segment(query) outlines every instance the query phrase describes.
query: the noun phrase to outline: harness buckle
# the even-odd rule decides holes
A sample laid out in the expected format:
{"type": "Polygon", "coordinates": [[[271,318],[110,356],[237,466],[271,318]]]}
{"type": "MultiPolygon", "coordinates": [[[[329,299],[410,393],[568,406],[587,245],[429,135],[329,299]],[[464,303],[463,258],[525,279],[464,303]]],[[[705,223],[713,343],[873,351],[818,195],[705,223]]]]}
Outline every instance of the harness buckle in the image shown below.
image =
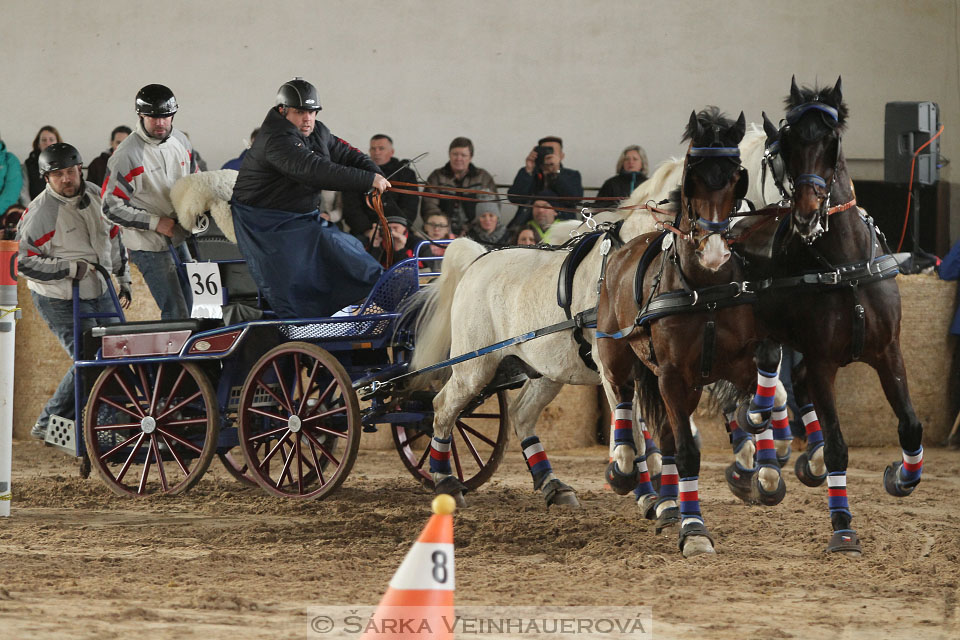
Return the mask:
{"type": "Polygon", "coordinates": [[[838,269],[837,271],[818,274],[818,279],[820,283],[825,284],[832,285],[836,285],[840,283],[841,279],[841,275],[838,269]]]}
{"type": "Polygon", "coordinates": [[[589,208],[583,207],[580,212],[580,214],[583,218],[586,225],[591,232],[597,229],[597,222],[593,217],[592,212],[589,208]]]}
{"type": "Polygon", "coordinates": [[[612,246],[612,242],[609,237],[605,237],[601,243],[600,248],[600,254],[605,257],[609,252],[612,246]]]}
{"type": "Polygon", "coordinates": [[[737,291],[734,297],[738,297],[742,294],[754,294],[757,292],[756,287],[756,283],[748,281],[743,281],[737,282],[730,283],[737,287],[737,291]]]}

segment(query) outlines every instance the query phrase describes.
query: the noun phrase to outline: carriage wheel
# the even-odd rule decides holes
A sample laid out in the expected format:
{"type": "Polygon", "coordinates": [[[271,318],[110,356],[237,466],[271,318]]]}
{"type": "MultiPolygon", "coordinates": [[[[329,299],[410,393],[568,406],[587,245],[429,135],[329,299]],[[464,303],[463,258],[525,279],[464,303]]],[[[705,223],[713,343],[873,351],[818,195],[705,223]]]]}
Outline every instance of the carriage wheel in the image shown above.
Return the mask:
{"type": "MultiPolygon", "coordinates": [[[[455,424],[451,449],[452,468],[456,477],[471,490],[475,490],[489,480],[501,462],[509,436],[507,425],[507,391],[499,391],[477,408],[460,414],[455,424]]],[[[394,442],[404,466],[425,486],[432,490],[434,483],[429,471],[429,449],[432,433],[396,423],[392,430],[394,442]]]]}
{"type": "Polygon", "coordinates": [[[254,481],[269,492],[279,496],[308,499],[320,499],[335,491],[348,475],[356,459],[360,435],[359,403],[348,374],[330,353],[311,343],[291,342],[274,347],[258,360],[248,375],[241,392],[238,414],[239,440],[245,462],[254,481]]]}
{"type": "Polygon", "coordinates": [[[258,486],[253,477],[249,472],[248,467],[242,455],[242,451],[239,447],[235,447],[229,451],[224,453],[217,453],[217,456],[224,467],[230,475],[242,484],[251,487],[258,486]]]}
{"type": "Polygon", "coordinates": [[[219,416],[215,391],[204,373],[194,363],[166,362],[158,364],[132,364],[107,367],[95,381],[86,406],[84,421],[85,444],[92,466],[111,490],[120,495],[181,494],[196,484],[209,466],[218,444],[219,416]]]}

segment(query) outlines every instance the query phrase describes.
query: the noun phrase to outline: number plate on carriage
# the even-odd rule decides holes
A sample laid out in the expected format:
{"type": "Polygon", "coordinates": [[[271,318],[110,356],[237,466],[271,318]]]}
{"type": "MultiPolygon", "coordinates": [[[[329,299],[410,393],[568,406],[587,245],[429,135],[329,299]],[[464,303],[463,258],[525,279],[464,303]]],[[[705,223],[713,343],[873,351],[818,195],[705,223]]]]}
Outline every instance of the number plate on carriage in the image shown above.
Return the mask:
{"type": "Polygon", "coordinates": [[[222,318],[222,305],[224,301],[220,276],[219,265],[214,263],[188,262],[184,264],[187,272],[193,298],[193,303],[191,311],[191,318],[222,318]]]}

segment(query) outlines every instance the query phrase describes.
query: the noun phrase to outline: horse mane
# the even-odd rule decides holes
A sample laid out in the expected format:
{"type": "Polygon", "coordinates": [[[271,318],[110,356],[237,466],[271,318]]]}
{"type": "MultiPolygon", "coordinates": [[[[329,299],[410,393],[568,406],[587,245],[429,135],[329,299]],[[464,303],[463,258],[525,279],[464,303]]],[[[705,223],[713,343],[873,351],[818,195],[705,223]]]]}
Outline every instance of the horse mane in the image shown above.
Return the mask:
{"type": "MultiPolygon", "coordinates": [[[[713,105],[709,105],[695,115],[701,127],[712,129],[715,125],[725,130],[732,127],[734,123],[725,113],[721,112],[719,108],[713,105]]],[[[688,122],[681,140],[682,142],[693,141],[696,136],[697,131],[692,128],[692,122],[688,122]]]]}
{"type": "Polygon", "coordinates": [[[837,109],[838,117],[837,131],[841,132],[845,129],[846,121],[849,115],[849,108],[835,89],[835,85],[824,87],[816,85],[812,88],[806,85],[798,88],[799,95],[795,97],[792,93],[785,98],[784,102],[788,111],[793,108],[809,102],[822,102],[837,109]]]}

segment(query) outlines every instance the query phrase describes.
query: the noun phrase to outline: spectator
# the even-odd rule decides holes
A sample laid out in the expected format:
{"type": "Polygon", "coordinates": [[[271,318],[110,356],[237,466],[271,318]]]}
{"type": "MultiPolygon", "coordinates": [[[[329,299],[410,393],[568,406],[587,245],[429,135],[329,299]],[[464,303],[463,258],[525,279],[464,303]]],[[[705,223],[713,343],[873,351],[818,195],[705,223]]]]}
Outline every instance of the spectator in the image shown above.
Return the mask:
{"type": "Polygon", "coordinates": [[[129,127],[122,125],[112,129],[110,141],[110,148],[103,152],[88,165],[87,170],[87,181],[102,187],[105,178],[107,165],[108,160],[119,145],[132,131],[129,127]]]}
{"type": "Polygon", "coordinates": [[[239,171],[240,167],[248,149],[252,146],[261,128],[257,127],[251,133],[245,149],[241,153],[238,157],[227,161],[220,169],[229,169],[239,171]]]}
{"type": "MultiPolygon", "coordinates": [[[[119,228],[105,220],[100,212],[101,200],[99,188],[82,180],[82,162],[79,152],[69,144],[57,143],[47,146],[38,156],[38,170],[48,186],[29,206],[30,213],[19,228],[19,273],[26,279],[35,308],[70,356],[74,356],[73,283],[78,282],[81,313],[102,313],[115,311],[112,298],[103,277],[90,265],[101,265],[118,277],[121,305],[128,309],[131,299],[129,270],[119,228]]],[[[51,414],[74,420],[74,373],[71,367],[44,408],[30,433],[33,438],[44,439],[51,414]]],[[[99,324],[94,318],[81,321],[83,331],[99,324]]]]}
{"type": "MultiPolygon", "coordinates": [[[[395,205],[390,204],[386,209],[387,213],[394,213],[386,217],[388,228],[390,232],[393,246],[393,258],[391,265],[395,264],[405,259],[414,257],[416,246],[419,242],[415,237],[411,237],[409,231],[409,223],[405,215],[400,215],[395,205]]],[[[365,232],[367,243],[367,251],[382,264],[385,264],[384,253],[382,246],[383,237],[377,226],[373,226],[365,232]]]]}
{"type": "Polygon", "coordinates": [[[518,230],[515,244],[519,246],[532,246],[538,244],[535,231],[529,227],[523,227],[518,230]]]}
{"type": "MultiPolygon", "coordinates": [[[[416,173],[408,166],[403,166],[408,160],[400,160],[394,157],[395,152],[391,136],[381,133],[373,136],[370,141],[369,156],[377,165],[384,176],[391,180],[412,183],[417,183],[416,173]]],[[[342,193],[342,218],[352,234],[359,236],[364,234],[376,223],[377,215],[366,203],[366,193],[354,191],[342,193]]],[[[382,195],[385,211],[389,202],[399,207],[395,214],[405,216],[409,225],[416,219],[420,198],[411,194],[400,194],[387,192],[382,195]]],[[[409,190],[411,187],[401,187],[409,190]]]]}
{"type": "MultiPolygon", "coordinates": [[[[427,216],[423,226],[424,233],[421,238],[427,240],[452,240],[456,238],[450,231],[450,224],[446,215],[442,213],[434,213],[427,216]]],[[[434,256],[443,256],[447,245],[431,244],[430,248],[430,254],[434,256]]]]}
{"type": "Polygon", "coordinates": [[[487,245],[503,246],[509,243],[509,233],[502,222],[499,204],[494,201],[481,201],[476,204],[474,220],[467,235],[470,238],[487,245]]]}
{"type": "MultiPolygon", "coordinates": [[[[496,186],[493,176],[485,170],[473,165],[474,146],[471,140],[465,137],[457,137],[449,144],[449,161],[444,166],[433,171],[427,178],[427,185],[442,186],[480,190],[496,193],[496,186]]],[[[475,217],[475,204],[471,202],[424,197],[422,217],[425,221],[431,215],[438,213],[446,215],[451,224],[452,232],[458,236],[463,234],[475,217]]],[[[432,189],[428,189],[428,193],[445,193],[451,195],[459,195],[475,199],[475,195],[432,189]]]]}
{"type": "MultiPolygon", "coordinates": [[[[538,144],[527,156],[524,167],[519,170],[510,189],[509,195],[510,201],[520,206],[509,226],[518,228],[528,223],[531,216],[530,197],[546,190],[551,191],[558,196],[569,197],[583,197],[583,192],[581,176],[578,171],[566,168],[562,164],[564,156],[561,137],[550,136],[539,139],[538,144]]],[[[567,212],[563,212],[558,216],[562,219],[574,219],[574,214],[567,212]]],[[[576,208],[576,201],[564,201],[565,207],[576,208]]]]}
{"type": "Polygon", "coordinates": [[[18,158],[12,153],[7,150],[6,145],[0,136],[0,210],[5,211],[11,206],[19,202],[23,180],[22,169],[18,158]]]}
{"type": "Polygon", "coordinates": [[[107,218],[124,228],[124,242],[129,250],[130,259],[139,269],[161,312],[161,320],[187,319],[192,299],[189,283],[180,277],[168,247],[172,241],[182,260],[190,260],[183,241],[188,233],[177,223],[169,192],[174,183],[184,176],[198,171],[190,142],[182,132],[173,128],[174,117],[179,108],[173,92],[164,85],[151,84],[144,86],[136,95],[135,106],[139,121],[135,131],[122,142],[107,162],[107,172],[103,188],[103,211],[107,218]]]}
{"type": "Polygon", "coordinates": [[[51,144],[62,142],[61,136],[56,128],[51,125],[46,125],[39,130],[32,143],[32,150],[23,164],[23,189],[22,196],[24,202],[29,202],[36,198],[45,188],[45,183],[40,174],[38,166],[39,154],[51,144]]]}
{"type": "MultiPolygon", "coordinates": [[[[532,218],[526,225],[535,232],[537,243],[546,242],[546,233],[558,216],[553,204],[548,200],[539,196],[533,203],[532,208],[532,218]]],[[[538,194],[541,196],[545,194],[538,194]]]]}
{"type": "MultiPolygon", "coordinates": [[[[637,186],[647,179],[646,173],[648,165],[646,153],[643,148],[638,145],[632,145],[625,148],[618,159],[616,166],[616,175],[610,178],[604,182],[597,197],[617,197],[623,199],[629,197],[637,186]]],[[[600,206],[608,205],[612,207],[613,203],[601,203],[600,206]]]]}

